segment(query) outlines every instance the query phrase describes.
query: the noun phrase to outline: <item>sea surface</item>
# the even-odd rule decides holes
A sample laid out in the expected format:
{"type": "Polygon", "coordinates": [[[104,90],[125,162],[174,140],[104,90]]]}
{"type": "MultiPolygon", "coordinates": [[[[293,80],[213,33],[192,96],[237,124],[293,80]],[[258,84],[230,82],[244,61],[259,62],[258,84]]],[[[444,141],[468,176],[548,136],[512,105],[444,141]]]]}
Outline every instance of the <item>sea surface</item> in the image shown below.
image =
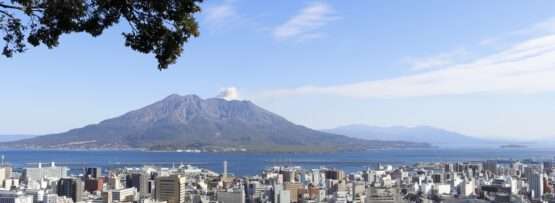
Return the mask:
{"type": "Polygon", "coordinates": [[[359,152],[313,153],[201,153],[167,152],[125,151],[75,151],[53,150],[40,151],[32,150],[0,150],[0,155],[4,156],[6,162],[17,168],[36,166],[38,162],[42,162],[44,167],[53,162],[60,166],[66,166],[72,169],[72,173],[78,173],[83,167],[101,167],[105,169],[120,167],[139,167],[145,165],[156,165],[166,167],[177,166],[182,163],[189,164],[218,172],[223,171],[223,161],[228,161],[228,169],[230,173],[241,176],[258,174],[263,170],[272,166],[279,165],[300,166],[306,168],[316,168],[325,167],[342,169],[348,172],[360,171],[370,167],[376,167],[378,163],[397,165],[408,165],[420,162],[439,162],[476,161],[492,159],[503,160],[522,160],[529,159],[537,161],[553,160],[555,153],[555,149],[501,149],[497,148],[485,149],[446,149],[437,148],[433,149],[403,149],[375,150],[359,152]]]}

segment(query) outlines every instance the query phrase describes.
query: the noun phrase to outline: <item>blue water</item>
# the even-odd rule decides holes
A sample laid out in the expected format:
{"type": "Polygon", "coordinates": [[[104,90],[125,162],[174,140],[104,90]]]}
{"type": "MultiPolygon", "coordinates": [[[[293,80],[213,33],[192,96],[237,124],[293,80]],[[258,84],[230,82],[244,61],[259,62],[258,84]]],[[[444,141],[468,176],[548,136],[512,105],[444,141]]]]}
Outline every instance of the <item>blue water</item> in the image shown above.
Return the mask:
{"type": "Polygon", "coordinates": [[[126,167],[135,167],[147,164],[151,165],[168,166],[183,163],[197,166],[220,172],[222,171],[222,162],[227,159],[229,171],[237,175],[254,175],[266,168],[276,165],[293,165],[308,168],[318,168],[322,166],[339,168],[349,172],[362,170],[368,167],[374,167],[379,163],[398,165],[403,164],[413,164],[417,162],[464,161],[475,161],[491,159],[514,159],[551,160],[555,155],[555,149],[409,149],[405,150],[377,150],[358,152],[320,153],[198,153],[160,152],[128,151],[40,151],[6,150],[0,152],[11,165],[19,168],[34,165],[39,162],[47,163],[52,162],[75,169],[80,169],[84,167],[101,167],[105,168],[126,167]]]}

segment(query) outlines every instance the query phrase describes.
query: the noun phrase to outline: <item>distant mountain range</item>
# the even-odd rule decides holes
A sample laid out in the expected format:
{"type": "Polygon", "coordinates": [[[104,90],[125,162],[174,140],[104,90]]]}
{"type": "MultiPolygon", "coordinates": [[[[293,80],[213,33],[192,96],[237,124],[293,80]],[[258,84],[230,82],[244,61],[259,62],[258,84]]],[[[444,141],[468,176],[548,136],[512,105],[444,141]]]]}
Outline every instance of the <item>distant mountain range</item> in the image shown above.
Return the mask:
{"type": "Polygon", "coordinates": [[[429,143],[435,146],[450,147],[470,147],[474,146],[499,145],[501,142],[489,140],[473,137],[442,129],[427,126],[407,127],[402,126],[384,127],[379,127],[360,124],[352,125],[343,126],[332,129],[322,130],[325,132],[346,135],[355,138],[371,140],[401,140],[411,142],[424,142],[429,143]]]}
{"type": "Polygon", "coordinates": [[[0,135],[0,142],[8,142],[21,140],[36,137],[36,135],[0,135]]]}
{"type": "Polygon", "coordinates": [[[46,135],[18,141],[0,144],[4,147],[89,149],[94,148],[107,149],[126,149],[137,148],[155,150],[197,149],[215,151],[233,151],[237,150],[258,151],[325,151],[348,150],[364,150],[370,148],[415,148],[430,147],[430,144],[401,141],[392,141],[364,140],[331,133],[318,131],[292,123],[280,116],[259,107],[249,101],[226,100],[217,98],[203,99],[194,95],[181,96],[174,94],[141,109],[135,110],[118,117],[62,133],[46,135]]]}

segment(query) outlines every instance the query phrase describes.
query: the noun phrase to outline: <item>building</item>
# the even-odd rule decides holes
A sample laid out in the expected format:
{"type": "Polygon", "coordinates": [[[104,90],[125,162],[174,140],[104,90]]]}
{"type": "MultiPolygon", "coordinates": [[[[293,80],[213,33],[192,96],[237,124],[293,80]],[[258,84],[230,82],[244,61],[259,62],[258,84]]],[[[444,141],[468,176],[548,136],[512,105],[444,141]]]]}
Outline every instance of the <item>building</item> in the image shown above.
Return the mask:
{"type": "Polygon", "coordinates": [[[342,192],[337,192],[332,199],[333,202],[338,203],[346,203],[348,202],[347,197],[347,192],[341,191],[342,192]]]}
{"type": "Polygon", "coordinates": [[[33,203],[33,197],[30,195],[22,195],[24,194],[8,191],[3,191],[1,192],[0,193],[0,203],[33,203]]]}
{"type": "Polygon", "coordinates": [[[43,203],[73,203],[73,200],[69,198],[63,196],[59,196],[55,194],[48,194],[44,196],[44,198],[43,203]]]}
{"type": "Polygon", "coordinates": [[[444,174],[442,173],[436,173],[438,174],[433,174],[431,175],[433,183],[437,184],[444,183],[445,183],[445,181],[444,174]]]}
{"type": "Polygon", "coordinates": [[[531,199],[536,200],[541,200],[541,199],[543,195],[543,185],[544,187],[543,180],[543,173],[539,172],[534,172],[530,175],[529,180],[529,182],[531,199]]]}
{"type": "Polygon", "coordinates": [[[362,197],[364,195],[365,191],[365,186],[364,182],[358,182],[354,181],[353,180],[351,189],[352,191],[352,199],[355,200],[359,199],[360,201],[360,197],[362,197]]]}
{"type": "Polygon", "coordinates": [[[135,188],[126,188],[124,189],[116,190],[112,191],[112,195],[113,201],[126,202],[132,202],[136,200],[137,193],[137,189],[135,188]]]}
{"type": "Polygon", "coordinates": [[[290,203],[291,201],[290,199],[291,195],[289,191],[285,190],[282,189],[284,188],[280,185],[275,185],[274,188],[273,202],[276,203],[290,203]]]}
{"type": "Polygon", "coordinates": [[[146,174],[142,173],[131,173],[126,176],[126,188],[135,187],[141,195],[144,195],[149,194],[150,191],[149,186],[149,178],[146,174]]]}
{"type": "Polygon", "coordinates": [[[110,189],[109,191],[103,191],[101,194],[102,199],[103,203],[112,203],[113,199],[113,193],[110,189]]]}
{"type": "Polygon", "coordinates": [[[494,184],[490,185],[482,185],[480,188],[480,193],[482,194],[478,195],[483,199],[492,202],[503,203],[507,202],[507,203],[511,202],[511,188],[506,186],[507,185],[499,184],[494,184]]]}
{"type": "Polygon", "coordinates": [[[85,181],[85,190],[92,193],[93,192],[98,191],[102,191],[104,183],[103,179],[101,178],[86,178],[85,181]]]}
{"type": "Polygon", "coordinates": [[[396,203],[401,201],[401,199],[399,191],[397,188],[375,187],[369,187],[368,190],[366,199],[365,203],[396,203]]]}
{"type": "Polygon", "coordinates": [[[217,201],[220,203],[245,203],[245,194],[244,190],[242,190],[238,189],[240,190],[228,191],[221,191],[217,192],[217,201]]]}
{"type": "Polygon", "coordinates": [[[34,181],[41,180],[45,178],[59,179],[61,178],[68,177],[67,176],[69,169],[66,167],[59,167],[54,164],[56,163],[52,163],[50,167],[42,167],[42,163],[39,163],[37,167],[33,168],[25,168],[23,171],[23,178],[28,182],[34,181]]]}
{"type": "Polygon", "coordinates": [[[489,160],[485,161],[484,165],[484,169],[487,171],[492,172],[490,173],[496,174],[497,170],[497,164],[498,164],[497,160],[489,160]]]}
{"type": "Polygon", "coordinates": [[[121,182],[121,178],[120,176],[115,174],[112,174],[107,177],[107,181],[109,189],[121,189],[123,188],[121,182]]]}
{"type": "Polygon", "coordinates": [[[75,202],[78,202],[82,200],[82,194],[84,190],[84,187],[82,181],[78,179],[74,178],[63,178],[58,181],[57,186],[57,194],[60,196],[64,196],[70,198],[75,202]]]}
{"type": "MultiPolygon", "coordinates": [[[[447,184],[434,184],[433,187],[433,191],[435,194],[442,195],[449,195],[451,192],[451,185],[447,184]]],[[[462,188],[462,185],[461,186],[462,188]]]]}
{"type": "Polygon", "coordinates": [[[101,168],[97,167],[93,167],[89,168],[86,168],[85,171],[85,178],[90,178],[97,179],[101,177],[102,172],[101,168]]]}
{"type": "Polygon", "coordinates": [[[185,188],[186,178],[178,175],[171,175],[169,176],[161,176],[156,178],[155,183],[155,199],[158,201],[167,201],[167,203],[181,203],[185,202],[185,188]]]}
{"type": "Polygon", "coordinates": [[[0,185],[1,187],[5,187],[4,184],[5,180],[6,180],[11,177],[12,169],[11,167],[3,166],[1,167],[0,168],[0,185]]]}
{"type": "Polygon", "coordinates": [[[283,182],[296,182],[297,180],[296,181],[297,172],[294,170],[289,169],[287,170],[282,170],[279,172],[282,176],[283,178],[283,182]]]}
{"type": "Polygon", "coordinates": [[[124,188],[126,189],[111,190],[102,192],[101,196],[104,203],[121,202],[133,202],[137,200],[137,192],[136,188],[124,188]]]}
{"type": "Polygon", "coordinates": [[[303,189],[303,184],[301,183],[296,183],[286,182],[284,185],[284,190],[285,190],[289,191],[290,195],[290,201],[293,202],[298,202],[299,192],[300,189],[303,189]]]}
{"type": "Polygon", "coordinates": [[[460,192],[459,194],[463,197],[467,197],[475,194],[474,187],[475,189],[475,184],[473,180],[469,180],[465,179],[460,185],[460,192]]]}
{"type": "Polygon", "coordinates": [[[20,183],[19,179],[14,177],[10,177],[12,178],[5,179],[3,183],[3,187],[6,189],[10,190],[10,189],[19,187],[19,183],[20,183]]]}
{"type": "Polygon", "coordinates": [[[345,172],[341,170],[326,170],[325,173],[325,178],[329,179],[338,180],[343,180],[345,177],[345,172]]]}
{"type": "Polygon", "coordinates": [[[44,200],[45,195],[45,191],[43,190],[27,190],[26,189],[25,194],[30,195],[33,197],[33,201],[34,203],[43,202],[44,200]]]}

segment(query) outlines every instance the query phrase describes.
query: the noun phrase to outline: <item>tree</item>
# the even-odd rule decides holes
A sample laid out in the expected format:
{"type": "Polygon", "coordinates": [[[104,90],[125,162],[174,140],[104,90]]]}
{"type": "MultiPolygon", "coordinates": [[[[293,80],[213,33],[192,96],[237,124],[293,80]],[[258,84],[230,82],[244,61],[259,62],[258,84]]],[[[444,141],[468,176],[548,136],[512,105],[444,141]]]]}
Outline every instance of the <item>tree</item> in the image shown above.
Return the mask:
{"type": "Polygon", "coordinates": [[[27,50],[29,44],[35,47],[42,44],[50,48],[56,47],[59,43],[59,39],[62,34],[85,32],[95,37],[101,35],[104,30],[123,21],[127,22],[130,28],[128,32],[122,33],[125,40],[125,46],[142,53],[153,53],[158,62],[158,70],[166,69],[168,65],[173,64],[182,53],[184,44],[191,38],[199,36],[198,25],[193,14],[201,11],[199,5],[204,0],[0,0],[0,35],[5,43],[1,54],[10,58],[16,53],[21,53],[27,50]]]}

